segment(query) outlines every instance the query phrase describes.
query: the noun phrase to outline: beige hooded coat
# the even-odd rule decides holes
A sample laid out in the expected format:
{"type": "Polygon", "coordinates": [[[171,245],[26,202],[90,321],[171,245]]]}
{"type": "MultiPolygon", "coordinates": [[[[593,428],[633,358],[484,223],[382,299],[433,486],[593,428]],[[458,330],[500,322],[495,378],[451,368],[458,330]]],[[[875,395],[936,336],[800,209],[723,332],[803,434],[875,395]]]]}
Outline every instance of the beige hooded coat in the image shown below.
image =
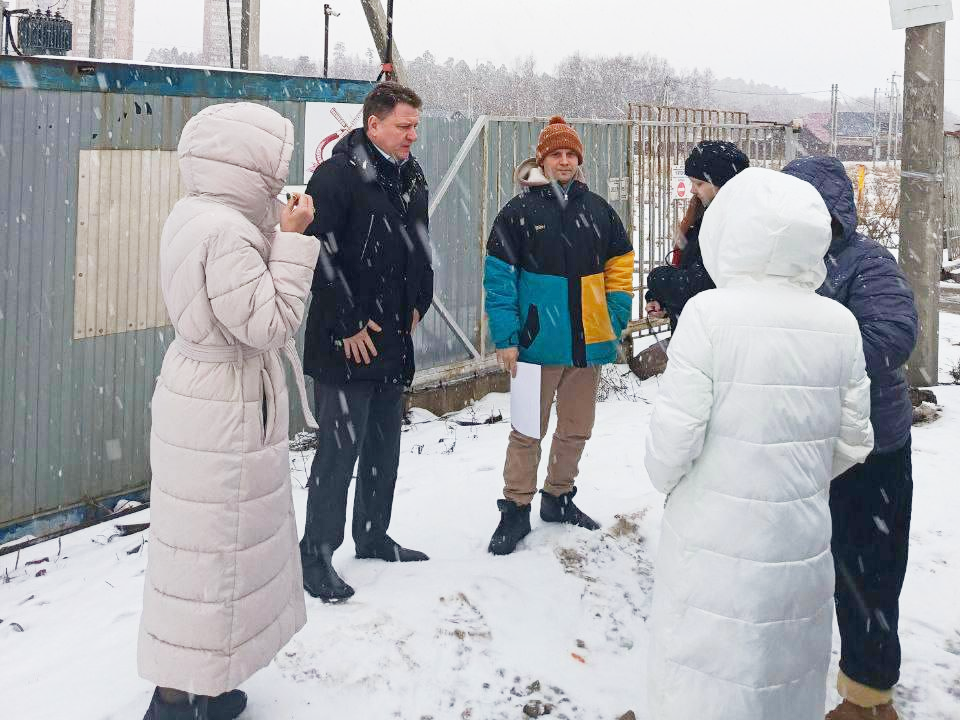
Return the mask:
{"type": "Polygon", "coordinates": [[[180,170],[189,194],[176,204],[163,228],[160,253],[162,293],[178,338],[167,351],[152,400],[151,465],[151,526],[138,654],[140,676],[158,685],[211,696],[233,689],[269,662],[306,621],[288,459],[288,397],[281,352],[289,348],[302,319],[320,244],[313,238],[277,230],[280,204],[276,197],[287,178],[294,139],[293,125],[273,110],[249,102],[210,106],[186,123],[178,147],[180,170]]]}

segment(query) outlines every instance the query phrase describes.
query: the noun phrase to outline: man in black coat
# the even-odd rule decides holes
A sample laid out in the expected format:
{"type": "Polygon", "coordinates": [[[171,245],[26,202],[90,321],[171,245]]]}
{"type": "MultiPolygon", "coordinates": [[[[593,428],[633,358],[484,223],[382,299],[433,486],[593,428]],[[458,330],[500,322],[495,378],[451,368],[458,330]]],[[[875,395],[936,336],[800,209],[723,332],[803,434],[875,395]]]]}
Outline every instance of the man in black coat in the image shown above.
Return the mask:
{"type": "Polygon", "coordinates": [[[412,334],[432,304],[433,278],[428,237],[428,189],[424,174],[409,149],[416,140],[421,101],[414,91],[391,81],[379,84],[364,101],[362,129],[353,130],[336,145],[331,159],[319,165],[306,188],[316,207],[315,220],[306,232],[320,238],[322,249],[315,272],[306,329],[304,371],[314,378],[318,445],[311,470],[305,532],[301,544],[305,590],[326,602],[344,601],[355,593],[334,570],[331,557],[344,540],[348,489],[359,458],[352,527],[357,557],[401,562],[427,560],[426,554],[403,548],[387,535],[398,469],[404,388],[412,383],[415,369],[412,334]]]}
{"type": "Polygon", "coordinates": [[[701,141],[693,149],[685,163],[685,173],[691,180],[694,197],[691,203],[689,222],[682,223],[678,235],[677,247],[680,251],[679,265],[665,265],[652,270],[648,278],[647,313],[654,316],[668,315],[673,330],[686,302],[700,292],[714,288],[715,284],[704,266],[699,244],[699,232],[704,212],[725,183],[749,166],[749,158],[734,144],[727,141],[701,141]]]}

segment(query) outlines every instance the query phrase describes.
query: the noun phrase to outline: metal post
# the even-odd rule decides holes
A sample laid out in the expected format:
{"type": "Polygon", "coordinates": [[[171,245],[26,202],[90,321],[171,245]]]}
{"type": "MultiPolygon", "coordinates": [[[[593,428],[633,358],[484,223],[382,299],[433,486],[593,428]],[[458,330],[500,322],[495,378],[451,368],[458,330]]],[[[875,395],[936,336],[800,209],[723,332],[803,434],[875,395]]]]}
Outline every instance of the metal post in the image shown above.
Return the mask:
{"type": "Polygon", "coordinates": [[[329,40],[330,4],[324,4],[324,20],[325,24],[324,45],[323,78],[328,78],[328,62],[329,40]]]}
{"type": "Polygon", "coordinates": [[[838,134],[837,124],[838,120],[838,84],[833,84],[831,88],[831,124],[830,147],[830,155],[837,156],[838,134]]]}
{"type": "Polygon", "coordinates": [[[901,186],[900,262],[915,294],[919,318],[920,332],[916,348],[908,363],[908,381],[915,387],[936,385],[938,381],[938,320],[939,280],[942,257],[944,210],[943,185],[944,152],[943,127],[944,99],[945,22],[906,29],[904,82],[904,101],[901,186]]]}
{"type": "Polygon", "coordinates": [[[323,77],[328,77],[328,60],[329,38],[329,21],[331,16],[336,17],[341,13],[334,12],[329,4],[324,4],[325,26],[324,53],[323,77]]]}
{"type": "Polygon", "coordinates": [[[250,67],[249,57],[250,53],[250,28],[251,24],[250,9],[250,0],[241,0],[241,35],[240,68],[247,71],[250,67]]]}
{"type": "Polygon", "coordinates": [[[97,58],[102,56],[103,52],[102,42],[103,36],[103,0],[90,0],[90,22],[89,45],[89,54],[91,58],[97,58]]]}
{"type": "Polygon", "coordinates": [[[887,144],[887,166],[890,167],[892,160],[892,136],[894,120],[893,117],[893,109],[895,80],[892,76],[891,81],[891,88],[888,96],[889,114],[888,121],[887,144]]]}
{"type": "Polygon", "coordinates": [[[487,228],[489,199],[490,167],[489,147],[490,137],[490,125],[486,123],[483,129],[481,139],[481,155],[483,166],[479,226],[480,224],[479,238],[481,262],[479,270],[481,274],[480,295],[479,349],[481,358],[485,358],[487,353],[486,338],[488,331],[487,316],[485,310],[485,291],[482,279],[486,255],[487,228]]]}
{"type": "Polygon", "coordinates": [[[391,72],[384,78],[387,80],[394,80],[394,71],[392,70],[393,56],[393,0],[387,0],[387,16],[386,20],[387,24],[386,50],[384,56],[384,63],[391,65],[391,72]]]}
{"type": "Polygon", "coordinates": [[[231,0],[226,0],[227,20],[227,30],[228,38],[229,58],[230,68],[234,69],[234,59],[233,46],[232,29],[231,6],[231,0]]]}
{"type": "MultiPolygon", "coordinates": [[[[893,159],[895,163],[900,154],[901,148],[900,137],[902,129],[901,98],[900,88],[895,85],[894,102],[894,121],[892,134],[893,138],[893,159]]],[[[895,73],[894,78],[898,77],[895,73]]]]}
{"type": "MultiPolygon", "coordinates": [[[[366,16],[368,23],[377,51],[382,59],[387,57],[387,29],[388,19],[380,0],[360,0],[366,16]]],[[[390,43],[390,56],[393,67],[393,79],[403,84],[408,84],[405,66],[395,40],[390,43]]],[[[390,7],[392,17],[392,1],[390,7]]]]}
{"type": "Polygon", "coordinates": [[[873,135],[872,155],[873,167],[876,170],[879,148],[879,118],[878,95],[878,89],[875,87],[874,94],[874,112],[873,135]]]}

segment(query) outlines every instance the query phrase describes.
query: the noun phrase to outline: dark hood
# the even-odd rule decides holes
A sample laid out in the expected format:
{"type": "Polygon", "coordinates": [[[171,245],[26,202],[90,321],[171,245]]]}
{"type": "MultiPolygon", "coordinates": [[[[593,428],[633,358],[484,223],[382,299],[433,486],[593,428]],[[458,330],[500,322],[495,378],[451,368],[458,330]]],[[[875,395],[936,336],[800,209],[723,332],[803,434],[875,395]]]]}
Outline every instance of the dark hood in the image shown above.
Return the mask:
{"type": "Polygon", "coordinates": [[[835,238],[830,248],[830,253],[835,254],[843,247],[853,241],[857,234],[858,220],[855,199],[851,181],[842,163],[837,158],[824,156],[803,158],[792,161],[783,168],[783,172],[808,182],[816,188],[822,197],[832,217],[839,222],[843,229],[843,238],[835,238]]]}

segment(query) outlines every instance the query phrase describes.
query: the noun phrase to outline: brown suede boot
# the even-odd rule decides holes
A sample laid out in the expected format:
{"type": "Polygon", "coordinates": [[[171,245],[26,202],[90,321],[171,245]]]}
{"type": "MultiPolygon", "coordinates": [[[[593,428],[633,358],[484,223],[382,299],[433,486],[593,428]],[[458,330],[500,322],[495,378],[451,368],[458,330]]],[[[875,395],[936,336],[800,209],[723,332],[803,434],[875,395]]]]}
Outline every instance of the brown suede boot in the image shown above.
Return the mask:
{"type": "Polygon", "coordinates": [[[899,720],[899,717],[891,702],[871,707],[861,707],[845,699],[841,704],[827,714],[824,720],[899,720]]]}

